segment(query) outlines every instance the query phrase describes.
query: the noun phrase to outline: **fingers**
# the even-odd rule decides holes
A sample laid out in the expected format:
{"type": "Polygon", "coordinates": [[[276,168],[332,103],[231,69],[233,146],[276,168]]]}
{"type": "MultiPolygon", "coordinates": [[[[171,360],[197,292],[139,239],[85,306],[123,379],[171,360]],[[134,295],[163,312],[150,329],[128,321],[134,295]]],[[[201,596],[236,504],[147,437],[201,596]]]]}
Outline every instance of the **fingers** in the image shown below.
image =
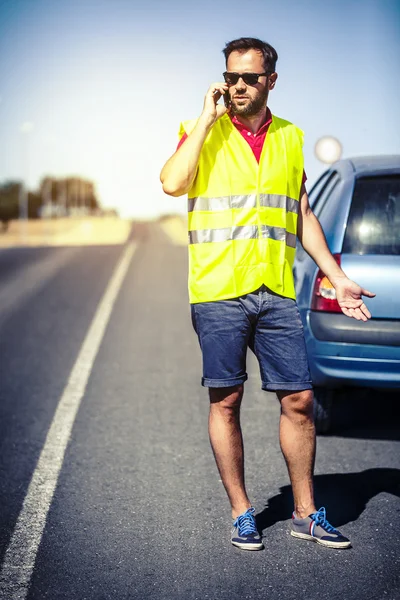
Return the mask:
{"type": "Polygon", "coordinates": [[[220,82],[216,82],[210,86],[206,94],[204,102],[203,113],[206,114],[209,119],[212,119],[212,124],[216,122],[214,121],[219,118],[228,111],[227,107],[223,104],[218,104],[218,102],[222,96],[226,93],[228,89],[228,85],[224,83],[220,82]]]}
{"type": "Polygon", "coordinates": [[[218,90],[223,94],[224,92],[228,90],[228,85],[224,82],[214,82],[210,87],[208,91],[212,93],[218,90]]]}
{"type": "Polygon", "coordinates": [[[207,93],[207,96],[212,97],[216,102],[225,94],[228,89],[228,85],[224,83],[220,82],[215,82],[217,83],[212,84],[209,89],[207,93]]]}
{"type": "Polygon", "coordinates": [[[355,319],[360,320],[365,322],[369,319],[367,317],[361,309],[362,308],[356,308],[358,309],[354,309],[354,318],[357,318],[355,319]]]}
{"type": "Polygon", "coordinates": [[[351,318],[355,318],[357,320],[364,321],[364,322],[371,318],[371,314],[368,309],[363,302],[359,307],[350,307],[342,306],[341,308],[343,313],[347,316],[351,318]]]}
{"type": "Polygon", "coordinates": [[[362,295],[373,298],[374,296],[375,298],[376,294],[369,291],[365,289],[361,289],[361,295],[362,295]]]}
{"type": "MultiPolygon", "coordinates": [[[[371,314],[364,302],[363,302],[360,307],[360,309],[359,309],[366,318],[364,319],[366,320],[371,318],[371,314]]],[[[372,295],[375,296],[375,295],[376,294],[372,295]]]]}
{"type": "Polygon", "coordinates": [[[342,312],[348,317],[353,318],[360,321],[367,321],[368,319],[363,313],[360,308],[354,309],[355,308],[350,308],[342,307],[342,312]]]}
{"type": "Polygon", "coordinates": [[[341,308],[343,313],[347,316],[362,321],[366,321],[371,318],[371,314],[367,307],[363,301],[362,296],[372,298],[376,296],[376,294],[367,290],[362,288],[357,284],[350,282],[351,285],[342,286],[338,286],[336,290],[337,294],[337,299],[341,308]]]}

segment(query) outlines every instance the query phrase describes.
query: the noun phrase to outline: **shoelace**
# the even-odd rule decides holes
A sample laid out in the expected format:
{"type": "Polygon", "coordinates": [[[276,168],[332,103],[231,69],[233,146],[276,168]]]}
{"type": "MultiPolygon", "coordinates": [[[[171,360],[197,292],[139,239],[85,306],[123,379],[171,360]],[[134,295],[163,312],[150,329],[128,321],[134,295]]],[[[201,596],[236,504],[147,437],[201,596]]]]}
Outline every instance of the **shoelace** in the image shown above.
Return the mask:
{"type": "Polygon", "coordinates": [[[247,510],[244,514],[237,517],[233,524],[233,527],[238,527],[238,533],[240,536],[252,534],[257,532],[257,530],[254,517],[253,516],[255,509],[252,507],[247,510]]]}
{"type": "Polygon", "coordinates": [[[316,525],[319,525],[329,533],[334,533],[339,534],[339,531],[337,530],[327,521],[326,516],[326,511],[325,507],[321,507],[317,512],[310,515],[310,518],[315,521],[316,525]]]}

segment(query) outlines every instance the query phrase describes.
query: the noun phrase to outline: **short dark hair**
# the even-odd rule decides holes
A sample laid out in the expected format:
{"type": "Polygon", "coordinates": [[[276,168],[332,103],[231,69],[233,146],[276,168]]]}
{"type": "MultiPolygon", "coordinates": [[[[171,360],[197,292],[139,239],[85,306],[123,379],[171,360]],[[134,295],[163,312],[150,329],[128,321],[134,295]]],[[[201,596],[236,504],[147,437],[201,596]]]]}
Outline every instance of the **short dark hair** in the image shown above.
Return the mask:
{"type": "Polygon", "coordinates": [[[240,53],[244,53],[251,49],[257,50],[262,53],[265,71],[271,73],[275,71],[278,55],[275,49],[271,45],[257,38],[243,37],[227,43],[223,51],[227,63],[230,54],[235,51],[240,53]]]}

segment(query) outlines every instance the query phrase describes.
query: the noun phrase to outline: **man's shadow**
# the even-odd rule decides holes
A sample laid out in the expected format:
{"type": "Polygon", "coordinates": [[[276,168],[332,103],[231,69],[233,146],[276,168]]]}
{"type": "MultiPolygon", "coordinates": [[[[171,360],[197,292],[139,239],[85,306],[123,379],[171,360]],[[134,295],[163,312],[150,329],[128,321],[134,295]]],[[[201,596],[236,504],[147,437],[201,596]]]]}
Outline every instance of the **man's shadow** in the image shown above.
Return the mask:
{"type": "MultiPolygon", "coordinates": [[[[335,527],[339,527],[349,522],[357,519],[361,515],[370,499],[382,492],[387,492],[400,498],[400,470],[392,468],[372,468],[359,473],[319,475],[314,477],[315,489],[316,507],[325,506],[329,520],[335,527]]],[[[269,528],[276,523],[290,518],[293,510],[293,497],[290,485],[280,488],[279,494],[269,499],[263,511],[256,515],[256,520],[259,531],[269,528]]]]}

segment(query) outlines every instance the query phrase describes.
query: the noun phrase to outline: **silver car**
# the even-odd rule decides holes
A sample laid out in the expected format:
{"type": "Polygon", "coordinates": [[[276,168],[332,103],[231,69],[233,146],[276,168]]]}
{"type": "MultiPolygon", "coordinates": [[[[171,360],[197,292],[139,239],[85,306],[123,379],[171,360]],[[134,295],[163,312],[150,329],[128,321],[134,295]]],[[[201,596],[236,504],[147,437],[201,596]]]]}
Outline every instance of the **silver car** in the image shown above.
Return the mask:
{"type": "Polygon", "coordinates": [[[294,269],[298,303],[303,322],[312,378],[315,388],[315,418],[318,432],[327,432],[331,423],[332,406],[338,390],[349,387],[400,389],[400,156],[374,156],[354,158],[339,161],[326,170],[312,188],[309,195],[311,205],[324,230],[330,250],[347,275],[361,286],[377,294],[373,299],[364,299],[372,315],[371,321],[362,322],[346,317],[341,311],[330,283],[299,244],[294,269]]]}

